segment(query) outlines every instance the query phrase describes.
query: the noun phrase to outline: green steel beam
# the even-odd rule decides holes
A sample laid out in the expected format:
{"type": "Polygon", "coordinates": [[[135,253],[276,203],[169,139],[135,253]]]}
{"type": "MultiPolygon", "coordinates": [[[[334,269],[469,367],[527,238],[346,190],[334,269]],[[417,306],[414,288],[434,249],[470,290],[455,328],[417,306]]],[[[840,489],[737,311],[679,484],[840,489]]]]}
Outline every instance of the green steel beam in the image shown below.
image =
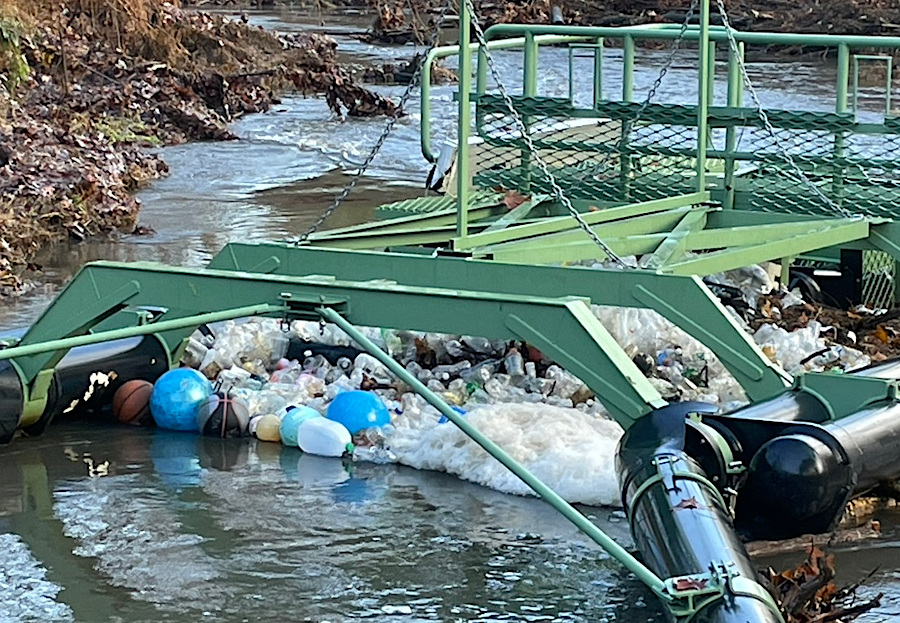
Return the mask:
{"type": "MultiPolygon", "coordinates": [[[[487,247],[473,251],[473,257],[515,264],[564,264],[585,261],[605,261],[605,257],[594,242],[589,240],[571,240],[567,242],[526,247],[512,244],[499,248],[487,247]]],[[[657,234],[649,234],[644,236],[631,236],[624,238],[604,238],[604,241],[614,253],[621,256],[649,254],[657,247],[662,238],[657,234]],[[652,237],[658,237],[654,240],[648,240],[652,237]]]]}
{"type": "Polygon", "coordinates": [[[709,18],[709,0],[700,0],[700,17],[698,79],[698,88],[696,154],[696,191],[701,192],[706,190],[706,175],[708,108],[710,104],[710,75],[709,66],[710,62],[715,63],[715,56],[710,60],[709,18]]]}
{"type": "Polygon", "coordinates": [[[553,200],[551,196],[535,194],[518,206],[502,216],[485,229],[483,233],[490,233],[502,230],[512,225],[516,225],[529,215],[532,210],[543,203],[548,202],[553,200]]]}
{"type": "MultiPolygon", "coordinates": [[[[681,36],[679,27],[669,29],[650,26],[636,27],[603,27],[556,25],[519,24],[496,24],[484,31],[488,42],[507,36],[515,36],[522,37],[527,31],[536,36],[552,35],[561,36],[565,35],[587,39],[599,37],[670,40],[677,40],[681,36]]],[[[888,48],[900,48],[900,37],[786,33],[764,32],[747,32],[734,30],[733,35],[737,41],[755,45],[773,45],[823,47],[833,49],[842,44],[855,48],[883,49],[888,48]]],[[[709,29],[709,39],[718,43],[728,43],[728,36],[724,29],[709,29]]],[[[684,39],[690,41],[699,41],[701,36],[699,29],[693,26],[684,33],[684,39]]]]}
{"type": "Polygon", "coordinates": [[[246,244],[232,243],[211,261],[210,268],[225,270],[246,271],[257,265],[277,265],[277,272],[284,275],[329,274],[338,279],[363,280],[390,278],[403,285],[498,292],[513,296],[539,296],[543,297],[584,296],[601,305],[652,309],[712,350],[753,400],[765,400],[783,391],[791,377],[765,357],[717,299],[696,277],[658,275],[648,271],[600,271],[577,267],[529,266],[477,260],[404,254],[297,248],[276,244],[246,244]]]}
{"type": "MultiPolygon", "coordinates": [[[[573,261],[573,256],[568,254],[574,249],[578,249],[579,260],[604,259],[606,255],[580,228],[569,231],[479,248],[477,250],[478,256],[491,256],[497,259],[508,257],[518,257],[535,264],[573,261]],[[584,242],[591,243],[585,246],[584,242]]],[[[657,233],[661,230],[668,231],[675,227],[685,215],[696,208],[676,208],[675,209],[638,218],[626,219],[592,227],[602,238],[620,239],[644,234],[657,233]]]]}
{"type": "Polygon", "coordinates": [[[708,228],[702,231],[694,232],[689,235],[686,242],[685,250],[690,251],[705,250],[754,245],[801,236],[820,231],[824,229],[848,223],[848,219],[820,219],[822,220],[803,221],[792,223],[781,223],[765,225],[751,225],[732,227],[708,228]]]}
{"type": "Polygon", "coordinates": [[[667,603],[673,598],[666,590],[666,584],[649,569],[542,481],[464,418],[453,410],[443,399],[430,390],[389,355],[382,350],[333,309],[323,308],[320,312],[324,320],[334,323],[349,335],[371,355],[375,357],[400,379],[406,383],[477,444],[519,478],[538,495],[577,527],[667,603]]]}
{"type": "Polygon", "coordinates": [[[16,359],[59,351],[64,352],[76,347],[187,328],[193,329],[204,324],[252,316],[276,314],[285,312],[285,306],[263,303],[248,306],[207,313],[192,315],[170,320],[160,320],[146,324],[50,340],[17,345],[0,350],[0,360],[16,359]]]}
{"type": "MultiPolygon", "coordinates": [[[[362,231],[320,238],[310,238],[307,245],[321,247],[337,247],[351,249],[374,249],[395,246],[408,246],[447,243],[457,234],[457,225],[451,225],[416,228],[411,227],[385,231],[377,230],[370,232],[362,231]]],[[[490,223],[469,223],[469,231],[483,231],[490,223]]]]}
{"type": "MultiPolygon", "coordinates": [[[[586,300],[569,297],[553,298],[406,285],[380,279],[376,281],[341,281],[323,275],[303,277],[281,274],[255,274],[225,270],[178,268],[148,263],[97,262],[85,265],[20,341],[21,346],[84,334],[89,328],[72,317],[77,310],[99,306],[101,301],[116,300],[115,293],[129,290],[128,304],[164,306],[174,317],[228,310],[236,300],[252,304],[285,304],[289,317],[316,318],[315,308],[336,306],[349,321],[365,326],[476,335],[492,338],[526,340],[547,351],[562,366],[576,374],[594,392],[613,417],[625,428],[649,411],[667,404],[593,315],[586,300]]],[[[28,384],[49,365],[56,353],[39,353],[13,359],[28,384]]],[[[282,247],[288,253],[278,269],[291,267],[288,255],[303,256],[302,249],[282,247]]]]}
{"type": "Polygon", "coordinates": [[[469,171],[469,139],[471,124],[471,115],[470,98],[472,78],[472,51],[469,44],[470,40],[471,21],[468,0],[460,0],[458,4],[459,24],[459,38],[458,47],[459,57],[458,80],[458,110],[456,164],[457,186],[457,209],[456,236],[464,240],[468,234],[468,213],[467,209],[469,189],[471,182],[469,171]]]}
{"type": "MultiPolygon", "coordinates": [[[[590,226],[603,238],[621,238],[637,235],[670,231],[688,214],[695,210],[704,208],[682,207],[643,215],[590,226]]],[[[603,253],[589,237],[577,226],[569,230],[521,239],[483,247],[479,247],[479,251],[490,254],[497,254],[509,250],[523,251],[530,250],[550,250],[552,255],[552,249],[571,242],[589,242],[594,245],[594,257],[603,257],[603,253]]],[[[558,260],[549,259],[533,262],[538,263],[554,262],[558,260]]]]}
{"type": "MultiPolygon", "coordinates": [[[[326,230],[317,233],[312,237],[317,240],[322,240],[335,237],[362,232],[374,233],[395,232],[409,229],[414,230],[428,227],[443,226],[455,224],[456,214],[456,207],[446,209],[401,216],[339,228],[326,230]]],[[[477,221],[502,211],[501,205],[502,195],[497,195],[495,199],[478,202],[473,199],[474,207],[470,206],[468,211],[469,217],[472,221],[477,221]]]]}
{"type": "MultiPolygon", "coordinates": [[[[707,202],[709,201],[709,192],[695,193],[636,203],[590,212],[581,213],[582,219],[589,225],[597,225],[670,210],[707,202]]],[[[479,247],[571,230],[578,227],[577,221],[570,215],[543,219],[536,223],[507,228],[497,232],[486,232],[470,235],[466,241],[466,248],[479,247]]],[[[605,229],[602,235],[606,235],[605,229]]]]}
{"type": "MultiPolygon", "coordinates": [[[[766,225],[744,225],[736,227],[726,227],[710,228],[700,231],[687,232],[682,239],[683,251],[705,251],[760,244],[815,232],[830,226],[845,223],[845,219],[822,219],[820,220],[806,220],[795,223],[783,222],[766,225]]],[[[625,238],[606,238],[605,242],[617,253],[627,255],[640,255],[652,253],[673,234],[666,232],[636,235],[625,238]]],[[[858,241],[845,244],[847,246],[890,251],[888,245],[892,244],[884,234],[879,235],[871,226],[868,241],[858,241]],[[877,246],[874,242],[876,234],[885,241],[877,246]]],[[[710,219],[717,213],[709,211],[704,217],[710,219]]],[[[894,248],[900,258],[900,244],[894,248]]],[[[587,248],[581,240],[577,242],[587,248]]]]}
{"type": "Polygon", "coordinates": [[[646,266],[651,269],[656,269],[684,256],[688,235],[704,228],[707,222],[708,207],[693,210],[684,216],[680,222],[676,225],[650,257],[646,266]]]}
{"type": "Polygon", "coordinates": [[[760,262],[796,255],[835,245],[866,238],[869,233],[869,223],[862,218],[854,220],[848,219],[845,224],[826,227],[806,234],[746,247],[739,247],[703,254],[694,258],[666,266],[662,270],[667,273],[684,275],[693,274],[710,274],[756,264],[760,262]]]}

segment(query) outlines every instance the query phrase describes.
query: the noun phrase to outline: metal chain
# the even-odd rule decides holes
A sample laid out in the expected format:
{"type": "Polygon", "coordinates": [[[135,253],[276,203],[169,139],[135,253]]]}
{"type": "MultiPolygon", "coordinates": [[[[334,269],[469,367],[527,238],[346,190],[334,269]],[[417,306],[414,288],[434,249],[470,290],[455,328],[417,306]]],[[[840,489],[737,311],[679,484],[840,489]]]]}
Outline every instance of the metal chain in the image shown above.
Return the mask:
{"type": "Polygon", "coordinates": [[[671,67],[683,41],[690,22],[701,0],[692,0],[681,26],[680,31],[671,48],[656,79],[649,90],[646,96],[630,119],[623,121],[626,125],[626,132],[621,133],[619,138],[614,145],[594,167],[594,171],[604,169],[612,154],[618,151],[626,136],[630,136],[631,128],[641,117],[654,98],[664,78],[671,67]]]}
{"type": "Polygon", "coordinates": [[[297,238],[292,243],[298,245],[303,243],[322,226],[322,225],[343,203],[355,188],[366,171],[382,148],[388,137],[391,133],[403,109],[408,102],[419,82],[421,70],[428,55],[437,45],[442,26],[450,10],[455,6],[456,0],[448,0],[439,13],[425,52],[420,58],[405,90],[401,96],[397,108],[398,114],[390,117],[378,139],[363,162],[357,169],[350,181],[313,223],[297,238]]]}
{"type": "MultiPolygon", "coordinates": [[[[605,254],[619,266],[623,268],[631,268],[622,259],[615,254],[582,217],[568,198],[547,165],[540,156],[523,120],[515,108],[514,102],[506,89],[499,72],[488,49],[484,33],[478,19],[472,0],[466,0],[474,33],[478,44],[484,52],[489,68],[507,108],[522,136],[531,157],[549,182],[555,196],[577,222],[579,226],[605,254]]],[[[630,134],[630,126],[638,120],[647,108],[672,64],[683,39],[691,18],[697,7],[699,0],[692,0],[691,5],[667,59],[648,93],[647,97],[640,105],[631,119],[625,122],[627,131],[622,134],[612,149],[606,153],[596,167],[603,167],[613,154],[617,152],[626,134],[630,134]]]]}
{"type": "Polygon", "coordinates": [[[744,85],[749,93],[765,130],[772,139],[779,154],[790,166],[793,174],[834,212],[844,217],[852,218],[856,216],[844,207],[837,204],[812,182],[806,174],[797,164],[791,155],[778,139],[775,128],[771,123],[763,107],[753,84],[750,79],[743,59],[725,8],[723,0],[717,0],[718,9],[722,18],[731,51],[738,65],[744,85]]]}

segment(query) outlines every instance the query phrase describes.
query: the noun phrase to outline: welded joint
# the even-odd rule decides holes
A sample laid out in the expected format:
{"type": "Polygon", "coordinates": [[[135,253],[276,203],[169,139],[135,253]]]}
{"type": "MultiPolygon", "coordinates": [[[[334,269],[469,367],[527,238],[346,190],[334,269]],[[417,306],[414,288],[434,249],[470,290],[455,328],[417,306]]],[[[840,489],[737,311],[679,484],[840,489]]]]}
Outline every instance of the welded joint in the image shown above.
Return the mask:
{"type": "Polygon", "coordinates": [[[349,301],[345,298],[320,295],[316,296],[303,295],[299,296],[288,291],[279,293],[278,297],[281,307],[282,322],[289,326],[290,321],[297,319],[315,321],[322,319],[318,308],[326,308],[333,309],[343,316],[349,315],[349,301]]]}
{"type": "Polygon", "coordinates": [[[24,394],[23,406],[18,428],[24,428],[38,422],[46,409],[49,397],[49,391],[55,372],[55,368],[48,368],[40,370],[32,383],[28,384],[21,369],[16,362],[12,361],[13,365],[20,377],[24,394]]]}
{"type": "Polygon", "coordinates": [[[726,586],[714,571],[704,573],[671,577],[664,581],[668,609],[679,623],[686,623],[692,620],[695,615],[707,606],[725,597],[726,586]]]}

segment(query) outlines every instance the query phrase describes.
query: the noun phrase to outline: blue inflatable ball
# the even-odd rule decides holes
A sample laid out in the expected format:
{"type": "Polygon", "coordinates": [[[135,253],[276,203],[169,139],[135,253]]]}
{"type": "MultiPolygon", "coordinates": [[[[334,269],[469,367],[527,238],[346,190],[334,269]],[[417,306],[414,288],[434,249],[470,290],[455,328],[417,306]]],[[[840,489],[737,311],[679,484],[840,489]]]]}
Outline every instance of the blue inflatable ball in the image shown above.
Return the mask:
{"type": "Polygon", "coordinates": [[[378,396],[369,392],[361,391],[347,391],[338,394],[329,406],[326,417],[332,420],[343,424],[352,435],[369,428],[383,426],[390,423],[390,416],[384,404],[378,396]]]}
{"type": "MultiPolygon", "coordinates": [[[[455,412],[463,416],[465,416],[467,412],[463,409],[457,406],[451,406],[451,409],[455,412]]],[[[449,420],[445,415],[441,415],[438,423],[441,424],[448,422],[449,420]]]]}
{"type": "Polygon", "coordinates": [[[191,431],[196,432],[198,428],[197,419],[198,408],[212,394],[212,386],[205,376],[192,368],[179,368],[163,374],[154,385],[150,401],[150,411],[157,425],[161,428],[179,431],[191,431]]]}
{"type": "Polygon", "coordinates": [[[282,444],[289,446],[297,447],[299,442],[297,435],[300,424],[306,420],[313,417],[322,417],[319,412],[309,407],[303,406],[288,406],[281,418],[280,432],[282,444]]]}

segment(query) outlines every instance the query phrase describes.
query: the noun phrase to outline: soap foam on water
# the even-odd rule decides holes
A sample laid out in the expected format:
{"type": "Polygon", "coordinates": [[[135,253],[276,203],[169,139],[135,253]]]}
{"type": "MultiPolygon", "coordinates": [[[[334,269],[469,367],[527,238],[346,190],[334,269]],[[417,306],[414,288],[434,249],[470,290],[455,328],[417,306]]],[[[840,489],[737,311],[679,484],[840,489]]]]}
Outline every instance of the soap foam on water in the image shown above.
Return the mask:
{"type": "MultiPolygon", "coordinates": [[[[617,444],[623,432],[618,424],[569,408],[555,407],[543,404],[495,404],[476,407],[466,415],[468,421],[569,502],[593,505],[620,506],[620,499],[615,469],[615,453],[617,444]]],[[[531,489],[450,422],[427,427],[397,426],[387,439],[387,444],[400,463],[419,469],[444,471],[464,479],[502,492],[521,495],[534,495],[531,489]]]]}

